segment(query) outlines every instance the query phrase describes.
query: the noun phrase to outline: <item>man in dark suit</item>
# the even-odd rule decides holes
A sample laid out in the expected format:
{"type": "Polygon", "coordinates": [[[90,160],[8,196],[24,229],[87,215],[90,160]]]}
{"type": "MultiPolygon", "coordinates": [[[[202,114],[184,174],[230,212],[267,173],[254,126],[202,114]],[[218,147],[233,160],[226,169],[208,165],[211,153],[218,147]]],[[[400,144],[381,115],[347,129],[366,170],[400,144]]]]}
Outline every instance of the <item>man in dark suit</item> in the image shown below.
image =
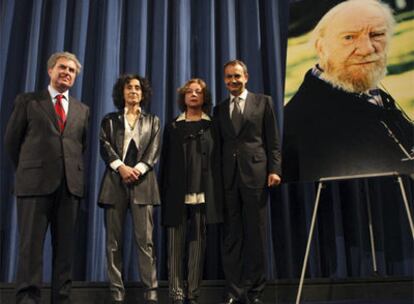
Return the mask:
{"type": "Polygon", "coordinates": [[[84,180],[82,155],[85,149],[89,114],[89,108],[69,95],[68,91],[73,85],[81,66],[75,55],[67,52],[52,54],[47,63],[50,82],[47,90],[20,94],[16,98],[13,111],[7,125],[5,136],[5,146],[13,162],[16,172],[15,193],[17,197],[17,212],[19,236],[19,261],[16,282],[16,304],[40,303],[40,286],[42,278],[42,256],[44,240],[48,225],[50,224],[53,254],[52,265],[52,288],[51,303],[70,303],[72,256],[74,244],[74,231],[79,202],[84,193],[84,180]]]}
{"type": "Polygon", "coordinates": [[[259,94],[255,94],[247,91],[246,86],[248,79],[247,65],[237,59],[224,64],[224,81],[231,96],[215,107],[214,120],[219,132],[221,148],[225,199],[224,206],[223,240],[222,249],[223,267],[227,282],[227,294],[226,303],[262,303],[260,298],[265,286],[266,212],[266,187],[277,186],[280,182],[280,152],[277,125],[271,97],[259,94]]]}

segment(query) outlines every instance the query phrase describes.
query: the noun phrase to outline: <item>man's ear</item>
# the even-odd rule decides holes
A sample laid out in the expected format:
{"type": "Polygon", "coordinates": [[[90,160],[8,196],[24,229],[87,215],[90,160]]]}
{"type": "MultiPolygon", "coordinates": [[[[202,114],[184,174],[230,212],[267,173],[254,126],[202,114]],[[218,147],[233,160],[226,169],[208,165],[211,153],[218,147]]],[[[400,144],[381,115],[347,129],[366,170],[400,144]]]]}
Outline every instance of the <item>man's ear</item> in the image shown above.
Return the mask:
{"type": "Polygon", "coordinates": [[[315,40],[315,42],[314,47],[319,58],[323,57],[323,44],[321,39],[319,38],[315,40]]]}

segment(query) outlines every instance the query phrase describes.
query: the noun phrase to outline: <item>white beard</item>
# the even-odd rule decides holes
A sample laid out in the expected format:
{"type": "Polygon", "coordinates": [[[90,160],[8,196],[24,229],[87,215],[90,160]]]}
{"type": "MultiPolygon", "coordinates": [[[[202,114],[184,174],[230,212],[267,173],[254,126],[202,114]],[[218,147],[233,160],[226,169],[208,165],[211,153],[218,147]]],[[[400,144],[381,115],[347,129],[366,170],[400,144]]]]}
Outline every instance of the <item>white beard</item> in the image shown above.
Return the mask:
{"type": "Polygon", "coordinates": [[[379,82],[385,77],[387,71],[386,68],[386,62],[385,58],[381,58],[380,60],[372,64],[365,66],[351,66],[344,64],[337,65],[333,63],[329,59],[321,62],[324,69],[324,73],[322,73],[321,77],[336,87],[351,93],[360,93],[377,87],[379,82]]]}

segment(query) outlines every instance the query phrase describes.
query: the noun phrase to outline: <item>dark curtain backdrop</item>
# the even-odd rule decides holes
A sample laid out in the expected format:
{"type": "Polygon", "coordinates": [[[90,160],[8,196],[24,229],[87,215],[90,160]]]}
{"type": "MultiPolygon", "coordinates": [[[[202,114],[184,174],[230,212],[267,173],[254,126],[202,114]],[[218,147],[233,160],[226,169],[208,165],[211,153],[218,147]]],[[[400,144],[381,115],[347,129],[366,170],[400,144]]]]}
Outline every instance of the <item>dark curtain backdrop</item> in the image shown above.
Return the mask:
{"type": "MultiPolygon", "coordinates": [[[[91,121],[88,150],[85,157],[87,165],[87,194],[83,202],[79,218],[75,276],[75,280],[106,281],[105,244],[105,233],[102,210],[97,207],[96,201],[104,166],[98,152],[98,132],[101,118],[108,112],[114,111],[111,98],[112,86],[120,73],[136,72],[147,77],[152,84],[153,95],[149,110],[159,116],[164,124],[178,114],[175,90],[192,76],[205,79],[211,90],[216,104],[227,95],[222,78],[222,66],[228,60],[238,58],[246,62],[249,68],[249,90],[271,95],[274,99],[279,126],[283,124],[283,85],[288,15],[288,1],[264,0],[123,0],[55,0],[0,0],[0,132],[1,138],[0,161],[1,170],[0,177],[1,194],[0,211],[0,282],[13,282],[15,275],[18,255],[15,199],[12,194],[13,174],[11,165],[3,147],[4,130],[16,95],[20,92],[44,89],[48,83],[46,61],[52,52],[64,50],[76,53],[84,67],[70,93],[91,107],[91,121]]],[[[379,268],[381,275],[413,275],[413,244],[397,186],[390,178],[367,181],[352,181],[328,185],[323,193],[319,220],[308,273],[310,277],[333,277],[368,276],[371,269],[365,200],[370,196],[373,207],[379,268]]],[[[268,279],[299,277],[315,193],[313,184],[283,185],[271,194],[269,204],[268,279]]],[[[205,279],[223,279],[220,257],[219,227],[213,225],[209,229],[205,279]]],[[[124,274],[130,280],[138,280],[137,261],[130,229],[125,229],[124,274]]],[[[155,233],[160,279],[167,279],[165,234],[160,225],[159,209],[155,216],[155,233]]],[[[46,282],[50,280],[51,255],[49,235],[45,241],[44,275],[46,282]]],[[[406,180],[411,204],[413,183],[406,180]]],[[[127,228],[132,226],[128,218],[127,228]]]]}

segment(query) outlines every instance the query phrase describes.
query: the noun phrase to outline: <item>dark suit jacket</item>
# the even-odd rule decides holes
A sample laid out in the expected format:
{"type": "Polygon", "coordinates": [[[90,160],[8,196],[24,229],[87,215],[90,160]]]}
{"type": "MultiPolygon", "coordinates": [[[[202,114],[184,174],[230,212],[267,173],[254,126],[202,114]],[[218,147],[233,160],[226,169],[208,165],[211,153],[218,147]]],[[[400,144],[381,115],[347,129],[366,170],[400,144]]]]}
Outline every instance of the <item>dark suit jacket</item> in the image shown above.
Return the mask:
{"type": "MultiPolygon", "coordinates": [[[[164,132],[161,157],[160,176],[162,204],[162,224],[168,226],[178,226],[182,221],[182,216],[185,206],[184,202],[187,186],[186,164],[184,147],[185,121],[176,121],[174,120],[166,125],[164,132]]],[[[222,190],[220,160],[219,152],[217,148],[217,137],[211,125],[211,121],[203,120],[205,127],[200,134],[200,150],[202,161],[202,186],[206,201],[206,217],[207,223],[217,223],[222,221],[222,190]]]]}
{"type": "MultiPolygon", "coordinates": [[[[100,138],[100,154],[106,165],[106,170],[102,182],[98,201],[101,206],[114,204],[121,199],[125,199],[126,192],[126,188],[118,172],[116,172],[110,167],[110,163],[118,159],[122,160],[125,129],[124,118],[124,112],[122,111],[107,114],[103,119],[101,123],[100,138]]],[[[136,163],[141,162],[145,163],[150,169],[144,175],[140,176],[139,181],[133,184],[131,188],[134,199],[139,203],[152,204],[160,204],[160,198],[158,185],[156,175],[153,168],[158,160],[160,152],[160,122],[158,117],[148,113],[142,112],[139,118],[137,127],[139,134],[138,153],[136,163]]]]}
{"type": "Polygon", "coordinates": [[[284,181],[308,181],[326,177],[381,173],[396,171],[402,173],[414,173],[414,162],[402,160],[406,157],[393,138],[389,136],[388,132],[383,123],[385,123],[394,135],[409,153],[414,143],[414,126],[395,105],[394,99],[383,91],[380,91],[384,107],[380,107],[369,102],[363,96],[346,92],[331,85],[315,76],[309,71],[306,75],[304,81],[298,91],[285,107],[284,113],[283,174],[284,181]]]}
{"type": "Polygon", "coordinates": [[[272,173],[281,174],[280,164],[281,160],[278,131],[275,114],[271,97],[264,95],[251,93],[249,92],[247,96],[243,116],[243,124],[239,134],[236,134],[230,117],[229,106],[230,99],[226,99],[215,107],[214,112],[214,119],[220,136],[224,185],[226,189],[232,186],[236,166],[239,171],[242,185],[249,188],[262,188],[266,187],[268,174],[272,173]]]}
{"type": "Polygon", "coordinates": [[[16,170],[16,176],[15,195],[20,196],[29,196],[46,195],[54,192],[60,184],[63,176],[65,176],[69,192],[81,198],[84,193],[83,153],[86,147],[86,139],[89,116],[89,108],[72,97],[69,97],[69,105],[66,124],[63,134],[60,133],[55,112],[51,98],[47,90],[39,92],[25,93],[18,96],[15,101],[13,111],[9,120],[5,134],[5,147],[11,158],[16,170]]]}

